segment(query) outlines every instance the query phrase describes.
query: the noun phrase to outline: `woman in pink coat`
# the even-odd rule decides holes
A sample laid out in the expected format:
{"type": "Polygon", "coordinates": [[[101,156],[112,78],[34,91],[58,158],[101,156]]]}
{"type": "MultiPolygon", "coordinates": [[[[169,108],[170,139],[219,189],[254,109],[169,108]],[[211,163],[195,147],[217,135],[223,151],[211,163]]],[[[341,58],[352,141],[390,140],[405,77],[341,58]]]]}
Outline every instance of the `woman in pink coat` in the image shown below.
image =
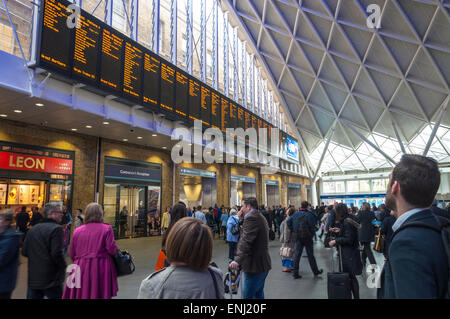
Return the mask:
{"type": "Polygon", "coordinates": [[[103,223],[103,209],[98,203],[92,203],[87,206],[85,213],[85,224],[77,228],[74,232],[72,241],[69,251],[70,256],[73,261],[74,269],[69,274],[64,288],[63,299],[110,299],[117,296],[118,287],[116,270],[113,258],[118,249],[114,240],[114,234],[111,226],[103,223]]]}

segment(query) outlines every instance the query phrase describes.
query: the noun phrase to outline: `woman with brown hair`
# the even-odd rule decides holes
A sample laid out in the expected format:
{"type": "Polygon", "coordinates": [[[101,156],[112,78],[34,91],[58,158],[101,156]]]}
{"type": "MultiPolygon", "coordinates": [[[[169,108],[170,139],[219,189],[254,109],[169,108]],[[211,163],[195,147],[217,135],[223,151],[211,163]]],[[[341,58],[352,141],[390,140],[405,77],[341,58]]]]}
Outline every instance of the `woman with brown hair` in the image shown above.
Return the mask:
{"type": "Polygon", "coordinates": [[[63,299],[110,299],[117,296],[118,287],[116,270],[113,258],[118,249],[114,239],[113,229],[110,225],[103,223],[103,209],[98,203],[92,203],[86,206],[84,224],[74,231],[72,242],[70,246],[69,254],[75,266],[75,273],[70,273],[64,289],[63,299]],[[79,281],[77,285],[77,275],[79,275],[79,281]],[[72,283],[72,277],[76,279],[72,283]]]}
{"type": "Polygon", "coordinates": [[[287,226],[287,222],[295,212],[294,206],[287,209],[286,217],[280,226],[280,242],[283,244],[280,250],[280,254],[282,259],[283,272],[292,272],[293,268],[293,257],[296,240],[295,236],[293,234],[287,226]]]}
{"type": "Polygon", "coordinates": [[[212,258],[213,242],[212,234],[210,228],[200,220],[194,218],[186,217],[175,223],[168,235],[166,243],[167,260],[171,266],[154,273],[142,281],[138,297],[138,299],[224,299],[224,294],[222,272],[217,268],[209,266],[212,258]]]}

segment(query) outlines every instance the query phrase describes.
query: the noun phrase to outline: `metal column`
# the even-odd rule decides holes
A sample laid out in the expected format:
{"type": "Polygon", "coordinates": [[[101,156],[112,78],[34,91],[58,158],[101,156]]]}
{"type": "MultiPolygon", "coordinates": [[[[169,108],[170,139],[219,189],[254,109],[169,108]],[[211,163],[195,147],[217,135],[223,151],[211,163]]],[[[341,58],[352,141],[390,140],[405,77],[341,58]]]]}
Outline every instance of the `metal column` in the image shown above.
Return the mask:
{"type": "Polygon", "coordinates": [[[250,72],[250,86],[249,90],[250,94],[250,108],[252,112],[256,114],[255,109],[255,80],[254,59],[254,55],[251,55],[250,58],[250,64],[249,68],[250,72]]]}
{"type": "Polygon", "coordinates": [[[213,75],[212,73],[213,81],[213,87],[215,90],[219,90],[219,55],[218,57],[219,51],[219,36],[218,31],[219,33],[218,26],[218,4],[217,0],[214,0],[213,9],[213,32],[212,57],[213,75]]]}
{"type": "Polygon", "coordinates": [[[192,74],[193,70],[193,11],[192,0],[187,0],[186,5],[186,60],[186,72],[190,74],[192,74]]]}
{"type": "Polygon", "coordinates": [[[248,108],[248,98],[247,91],[248,93],[247,86],[247,59],[248,57],[246,49],[246,41],[242,42],[242,64],[241,62],[242,69],[242,73],[241,71],[242,77],[241,82],[242,84],[241,89],[243,102],[242,105],[246,108],[248,108]]]}
{"type": "Polygon", "coordinates": [[[229,97],[229,66],[230,68],[229,61],[229,31],[228,16],[228,12],[225,12],[224,15],[224,27],[223,25],[224,31],[224,95],[228,97],[229,97]]]}
{"type": "Polygon", "coordinates": [[[160,31],[160,0],[153,0],[152,17],[152,51],[157,54],[159,55],[160,49],[159,45],[160,31]]]}
{"type": "Polygon", "coordinates": [[[130,36],[134,41],[138,41],[138,31],[139,11],[138,13],[139,5],[139,0],[131,0],[131,11],[130,15],[131,17],[130,36]]]}
{"type": "Polygon", "coordinates": [[[171,16],[170,37],[170,62],[175,65],[177,65],[177,14],[178,10],[177,9],[177,0],[171,0],[171,4],[170,8],[171,12],[171,16]]]}
{"type": "Polygon", "coordinates": [[[200,68],[201,78],[202,82],[206,83],[207,81],[207,31],[206,4],[206,0],[201,0],[201,18],[200,25],[201,23],[200,38],[201,44],[200,51],[201,49],[200,58],[200,68]]]}
{"type": "Polygon", "coordinates": [[[238,86],[239,80],[239,72],[238,74],[239,66],[239,56],[238,52],[239,52],[238,44],[237,27],[233,29],[233,56],[234,64],[233,91],[233,98],[237,103],[239,100],[239,84],[238,86]]]}
{"type": "Polygon", "coordinates": [[[113,7],[113,1],[115,0],[104,0],[106,1],[105,6],[105,13],[104,22],[109,25],[111,26],[112,25],[113,7]]]}

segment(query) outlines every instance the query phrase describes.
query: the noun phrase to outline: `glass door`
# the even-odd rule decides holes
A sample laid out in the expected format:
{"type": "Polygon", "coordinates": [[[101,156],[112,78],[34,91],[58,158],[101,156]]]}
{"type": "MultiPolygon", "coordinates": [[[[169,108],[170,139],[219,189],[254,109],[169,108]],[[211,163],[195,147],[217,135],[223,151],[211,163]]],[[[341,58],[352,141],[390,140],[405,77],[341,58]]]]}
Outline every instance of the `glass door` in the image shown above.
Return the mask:
{"type": "Polygon", "coordinates": [[[136,186],[127,186],[121,185],[119,192],[120,204],[119,207],[123,208],[120,214],[121,223],[124,227],[120,235],[123,235],[127,238],[131,238],[147,236],[147,212],[146,205],[147,200],[146,187],[136,186]]]}

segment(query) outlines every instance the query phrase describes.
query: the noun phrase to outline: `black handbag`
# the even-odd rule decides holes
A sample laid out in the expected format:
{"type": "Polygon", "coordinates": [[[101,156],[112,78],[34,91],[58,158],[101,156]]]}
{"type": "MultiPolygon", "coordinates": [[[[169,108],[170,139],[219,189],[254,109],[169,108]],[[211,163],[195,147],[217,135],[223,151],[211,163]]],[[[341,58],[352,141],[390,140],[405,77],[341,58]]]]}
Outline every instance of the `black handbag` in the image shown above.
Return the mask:
{"type": "Polygon", "coordinates": [[[114,262],[116,267],[117,275],[118,277],[132,274],[135,270],[135,266],[133,262],[132,257],[128,252],[118,250],[114,256],[114,262]]]}
{"type": "Polygon", "coordinates": [[[232,226],[231,230],[231,234],[234,235],[238,235],[240,232],[240,222],[238,222],[232,226]]]}

